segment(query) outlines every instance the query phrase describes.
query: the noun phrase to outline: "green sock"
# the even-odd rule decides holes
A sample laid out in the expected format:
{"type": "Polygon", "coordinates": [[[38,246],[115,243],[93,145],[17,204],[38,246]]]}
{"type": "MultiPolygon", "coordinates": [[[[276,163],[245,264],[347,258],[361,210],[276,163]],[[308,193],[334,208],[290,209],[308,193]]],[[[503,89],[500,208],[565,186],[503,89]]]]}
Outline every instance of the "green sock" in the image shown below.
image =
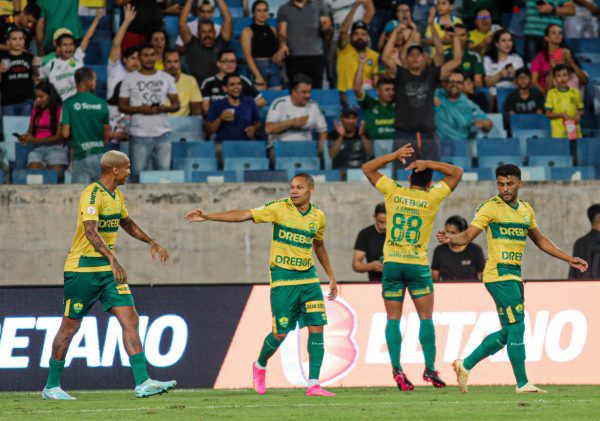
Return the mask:
{"type": "Polygon", "coordinates": [[[318,380],[324,356],[324,336],[323,331],[319,333],[309,333],[308,343],[309,363],[309,380],[318,380]]]}
{"type": "Polygon", "coordinates": [[[524,334],[525,328],[524,321],[521,320],[508,326],[508,354],[517,383],[517,387],[521,387],[528,383],[528,381],[525,369],[525,364],[526,354],[524,342],[524,334]]]}
{"type": "Polygon", "coordinates": [[[268,359],[277,351],[282,342],[275,337],[273,333],[269,333],[265,339],[258,358],[258,364],[263,367],[266,367],[268,359]]]}
{"type": "Polygon", "coordinates": [[[136,385],[137,386],[145,382],[149,377],[147,371],[146,358],[144,352],[140,352],[140,353],[130,356],[129,359],[136,385]]]}
{"type": "Polygon", "coordinates": [[[435,372],[436,345],[435,342],[435,331],[432,319],[424,319],[420,321],[419,340],[421,344],[424,356],[426,368],[435,372]]]}
{"type": "Polygon", "coordinates": [[[65,360],[59,360],[49,359],[49,369],[47,382],[46,387],[48,389],[60,386],[60,381],[62,373],[64,368],[65,360]]]}
{"type": "Polygon", "coordinates": [[[508,331],[504,326],[502,330],[489,334],[482,342],[468,357],[464,359],[463,366],[468,370],[472,369],[476,364],[485,358],[496,353],[506,345],[508,331]]]}
{"type": "Polygon", "coordinates": [[[400,370],[402,369],[400,363],[401,342],[402,340],[400,332],[400,321],[393,319],[388,319],[387,321],[385,333],[386,341],[391,362],[393,368],[400,370]]]}

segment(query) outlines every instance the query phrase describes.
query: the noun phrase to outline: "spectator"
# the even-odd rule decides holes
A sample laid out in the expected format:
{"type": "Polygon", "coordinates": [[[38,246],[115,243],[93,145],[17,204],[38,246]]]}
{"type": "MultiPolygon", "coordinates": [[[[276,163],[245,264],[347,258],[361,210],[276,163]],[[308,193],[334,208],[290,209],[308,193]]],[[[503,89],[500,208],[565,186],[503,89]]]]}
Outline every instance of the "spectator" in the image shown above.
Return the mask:
{"type": "Polygon", "coordinates": [[[575,15],[575,4],[570,0],[525,0],[526,18],[524,31],[525,39],[525,58],[529,63],[543,47],[544,33],[548,25],[555,24],[562,28],[563,21],[563,17],[575,15]]]}
{"type": "MultiPolygon", "coordinates": [[[[228,74],[234,74],[237,70],[237,60],[233,50],[225,49],[219,53],[217,63],[218,72],[214,75],[203,80],[200,86],[202,91],[203,99],[202,107],[205,114],[208,112],[209,106],[211,101],[222,99],[226,96],[224,89],[224,77],[228,74]]],[[[266,105],[266,101],[256,89],[250,80],[244,76],[240,76],[242,83],[242,96],[253,97],[259,107],[266,105]]]]}
{"type": "Polygon", "coordinates": [[[367,137],[371,140],[392,140],[394,135],[394,126],[396,113],[394,99],[394,80],[387,78],[379,78],[377,85],[377,99],[373,98],[366,93],[363,87],[362,76],[365,63],[367,59],[366,54],[359,56],[359,66],[355,76],[354,91],[363,114],[363,120],[365,123],[365,130],[367,137]]]}
{"type": "Polygon", "coordinates": [[[141,46],[152,33],[162,28],[164,14],[161,5],[155,0],[114,0],[115,5],[123,7],[128,4],[134,7],[137,13],[134,19],[129,26],[127,31],[124,36],[120,49],[124,52],[130,47],[135,46],[141,46]]]}
{"type": "Polygon", "coordinates": [[[41,14],[40,7],[35,3],[30,3],[23,9],[14,15],[0,16],[0,51],[4,51],[10,48],[5,44],[8,39],[8,34],[11,29],[18,28],[23,30],[25,35],[25,50],[29,50],[31,42],[33,38],[32,30],[35,26],[41,14]]]}
{"type": "Polygon", "coordinates": [[[579,123],[584,113],[583,106],[583,102],[579,90],[568,86],[569,75],[570,71],[566,65],[558,64],[552,70],[555,86],[556,87],[549,90],[547,94],[545,104],[546,116],[550,119],[552,138],[568,138],[572,140],[582,137],[581,128],[579,123]]]}
{"type": "Polygon", "coordinates": [[[366,56],[362,71],[362,82],[364,87],[368,89],[376,86],[379,70],[379,54],[373,50],[369,48],[368,26],[362,21],[355,22],[352,26],[351,35],[347,35],[352,16],[356,6],[353,6],[342,26],[342,32],[339,39],[337,61],[337,69],[338,83],[337,87],[342,96],[342,102],[345,103],[346,91],[353,88],[354,80],[359,66],[360,56],[366,56]]]}
{"type": "Polygon", "coordinates": [[[355,272],[360,273],[368,272],[368,280],[374,282],[380,282],[382,277],[383,267],[383,250],[386,233],[386,211],[384,202],[376,205],[373,217],[375,223],[361,230],[358,235],[355,242],[352,263],[352,268],[355,272]]]}
{"type": "Polygon", "coordinates": [[[179,111],[169,114],[170,117],[179,116],[196,116],[203,115],[202,104],[202,94],[195,78],[182,72],[181,68],[180,53],[176,50],[167,50],[164,55],[164,61],[165,71],[175,79],[177,94],[179,99],[180,105],[179,111]]]}
{"type": "Polygon", "coordinates": [[[280,45],[274,59],[281,64],[285,61],[288,80],[292,81],[297,74],[304,74],[310,77],[312,81],[312,88],[322,89],[324,62],[323,38],[327,39],[331,35],[332,25],[326,5],[320,0],[291,0],[279,8],[277,17],[278,23],[278,32],[280,45]]]}
{"type": "Polygon", "coordinates": [[[501,26],[492,22],[493,16],[488,8],[480,8],[476,13],[474,22],[475,28],[469,32],[469,40],[470,44],[469,48],[474,51],[478,52],[481,56],[485,56],[488,50],[492,44],[494,33],[502,28],[501,26]]]}
{"type": "Polygon", "coordinates": [[[574,0],[576,11],[574,16],[568,16],[564,18],[564,26],[565,36],[568,38],[594,38],[598,37],[598,18],[600,15],[600,8],[591,0],[574,0]]]}
{"type": "MultiPolygon", "coordinates": [[[[395,79],[395,91],[396,113],[394,141],[394,150],[407,143],[411,143],[416,152],[409,160],[428,159],[439,161],[440,155],[439,140],[437,136],[434,115],[434,97],[435,89],[440,80],[445,80],[448,76],[462,61],[462,53],[459,39],[455,37],[453,43],[453,59],[441,66],[426,67],[423,48],[419,45],[406,46],[402,64],[398,65],[390,53],[393,48],[393,40],[389,40],[384,50],[383,59],[387,69],[395,79]]],[[[430,19],[430,28],[433,28],[433,19],[430,19]]]]}
{"type": "Polygon", "coordinates": [[[12,16],[18,12],[20,8],[21,4],[21,0],[0,0],[0,17],[7,16],[12,16]]]}
{"type": "MultiPolygon", "coordinates": [[[[74,40],[81,40],[83,32],[78,15],[79,0],[45,0],[40,4],[41,14],[37,22],[36,29],[37,55],[41,57],[53,51],[55,48],[53,41],[53,35],[55,31],[61,28],[65,28],[69,30],[74,40]]],[[[102,13],[102,8],[98,12],[102,13]]]]}
{"type": "Polygon", "coordinates": [[[123,58],[121,58],[121,47],[123,38],[125,35],[129,26],[136,16],[136,9],[132,6],[128,4],[123,7],[124,15],[122,23],[112,42],[107,69],[107,97],[109,100],[114,96],[116,86],[121,83],[124,77],[129,73],[139,69],[140,65],[139,60],[139,48],[135,46],[129,47],[124,53],[123,58]]]}
{"type": "Polygon", "coordinates": [[[373,148],[371,142],[366,134],[364,121],[358,127],[359,110],[353,106],[345,106],[341,114],[340,121],[335,122],[335,129],[328,134],[329,144],[329,155],[332,160],[332,169],[345,170],[351,168],[361,168],[362,164],[368,161],[373,154],[373,148]]]}
{"type": "Polygon", "coordinates": [[[432,54],[435,55],[436,51],[433,40],[433,30],[436,31],[444,46],[444,50],[451,48],[453,36],[451,35],[454,31],[454,25],[462,23],[461,19],[453,14],[455,0],[438,0],[437,5],[437,17],[434,19],[433,28],[429,25],[426,32],[426,45],[432,46],[432,54]]]}
{"type": "Polygon", "coordinates": [[[49,169],[57,171],[58,183],[64,182],[64,173],[69,163],[68,148],[63,142],[60,132],[61,106],[61,99],[54,87],[49,82],[44,80],[38,83],[34,88],[35,103],[31,113],[28,132],[18,138],[22,144],[34,146],[28,156],[27,168],[32,169],[49,169]]]}
{"type": "Polygon", "coordinates": [[[385,26],[384,31],[380,37],[377,46],[377,51],[382,51],[389,36],[398,25],[404,25],[405,29],[400,33],[404,41],[399,44],[404,44],[404,42],[408,42],[416,44],[421,44],[421,35],[414,21],[413,21],[409,5],[406,3],[400,3],[396,8],[396,19],[389,21],[385,26]],[[414,33],[414,38],[411,37],[414,33]]]}
{"type": "MultiPolygon", "coordinates": [[[[564,40],[562,30],[559,25],[549,25],[545,30],[543,51],[538,52],[531,64],[532,77],[533,85],[538,88],[541,92],[545,92],[553,86],[552,75],[551,69],[558,64],[565,64],[572,70],[569,82],[569,86],[579,89],[588,82],[588,77],[581,67],[571,50],[564,45],[564,40]]],[[[581,93],[583,98],[583,91],[581,93]]]]}
{"type": "MultiPolygon", "coordinates": [[[[441,281],[458,280],[481,280],[484,267],[485,267],[485,257],[480,246],[470,242],[468,245],[459,246],[447,244],[442,244],[437,246],[434,251],[431,267],[432,271],[432,277],[435,282],[441,281]]],[[[455,235],[466,230],[468,226],[467,220],[459,216],[452,216],[445,221],[445,230],[448,234],[455,235]]]]}
{"type": "Polygon", "coordinates": [[[25,31],[15,26],[8,34],[8,43],[9,50],[0,52],[0,76],[1,80],[0,91],[2,110],[2,115],[7,116],[26,116],[31,114],[34,95],[33,89],[34,83],[34,78],[37,77],[37,70],[33,67],[34,56],[25,50],[25,31]]]}
{"type": "Polygon", "coordinates": [[[514,79],[517,70],[523,67],[524,64],[522,58],[514,52],[514,47],[512,35],[507,30],[499,30],[494,33],[493,41],[488,53],[484,58],[485,82],[490,89],[490,96],[496,96],[496,87],[511,88],[515,88],[514,79]]]}
{"type": "Polygon", "coordinates": [[[373,0],[375,11],[370,23],[369,31],[372,48],[375,48],[376,44],[380,38],[386,24],[393,18],[395,9],[397,5],[395,0],[373,0]]]}
{"type": "MultiPolygon", "coordinates": [[[[476,87],[483,87],[483,81],[484,69],[480,55],[476,52],[467,49],[468,38],[467,35],[467,27],[462,24],[457,24],[454,26],[455,32],[454,36],[459,39],[463,53],[462,61],[459,67],[459,70],[466,74],[468,73],[473,75],[474,81],[476,87]]],[[[448,49],[444,53],[444,61],[447,62],[453,59],[452,51],[448,49]]]]}
{"type": "Polygon", "coordinates": [[[71,153],[71,170],[72,184],[88,184],[100,177],[100,160],[106,148],[107,137],[109,133],[109,115],[107,103],[93,94],[96,87],[96,75],[90,68],[84,67],[75,71],[75,79],[78,92],[64,102],[61,122],[63,139],[69,141],[71,153]]]}
{"type": "Polygon", "coordinates": [[[500,23],[501,14],[500,1],[496,0],[463,0],[462,5],[462,18],[469,27],[477,27],[477,18],[481,10],[486,10],[491,19],[489,21],[490,25],[492,21],[496,24],[500,23]]]}
{"type": "Polygon", "coordinates": [[[75,94],[77,89],[74,77],[75,71],[83,66],[83,61],[85,56],[85,52],[94,34],[103,13],[102,9],[98,9],[95,17],[82,40],[80,46],[76,48],[75,37],[65,32],[56,39],[57,52],[57,56],[49,61],[40,68],[40,76],[49,80],[57,90],[63,101],[75,94]]]}
{"type": "Polygon", "coordinates": [[[534,88],[532,90],[531,75],[531,71],[525,67],[524,67],[516,71],[515,82],[516,80],[517,89],[509,93],[505,102],[503,111],[509,115],[518,114],[540,114],[544,113],[544,95],[534,88]]]}
{"type": "Polygon", "coordinates": [[[163,61],[164,53],[169,44],[169,40],[168,35],[165,30],[161,29],[153,32],[149,37],[148,42],[154,47],[156,54],[157,59],[156,62],[156,69],[159,70],[164,71],[164,65],[163,61]]]}
{"type": "Polygon", "coordinates": [[[473,102],[482,109],[486,113],[490,111],[490,105],[486,93],[481,91],[476,88],[474,76],[472,73],[464,72],[463,73],[465,80],[463,87],[463,93],[467,98],[473,102]]]}
{"type": "Polygon", "coordinates": [[[325,118],[317,103],[311,100],[312,81],[307,75],[297,74],[291,82],[290,87],[290,95],[274,100],[267,113],[265,131],[269,136],[269,146],[272,147],[274,141],[304,141],[313,140],[313,131],[318,134],[318,151],[322,154],[327,136],[327,126],[325,118]]]}
{"type": "Polygon", "coordinates": [[[443,140],[468,139],[472,130],[479,129],[487,132],[493,127],[493,123],[481,109],[475,103],[468,99],[463,95],[464,75],[457,71],[453,71],[445,82],[445,89],[440,89],[436,93],[435,122],[438,136],[443,140]]]}
{"type": "Polygon", "coordinates": [[[140,47],[140,69],[125,76],[120,90],[119,109],[122,113],[131,114],[131,124],[129,128],[130,140],[130,155],[132,159],[132,173],[136,178],[140,171],[152,168],[156,170],[170,170],[171,153],[170,128],[167,117],[167,113],[179,111],[180,106],[175,84],[173,77],[164,72],[155,70],[156,55],[151,45],[147,44],[140,47]],[[165,105],[168,98],[170,105],[165,105]]]}
{"type": "Polygon", "coordinates": [[[273,60],[273,58],[278,49],[277,31],[267,23],[269,15],[269,4],[263,0],[258,0],[253,3],[252,8],[253,20],[252,24],[243,30],[241,36],[241,44],[245,60],[251,73],[252,73],[257,90],[261,91],[266,89],[275,90],[279,90],[283,87],[283,82],[280,65],[273,60]]]}
{"type": "Polygon", "coordinates": [[[187,62],[191,73],[196,79],[200,86],[205,79],[213,75],[218,72],[217,61],[221,52],[228,47],[228,43],[232,38],[232,19],[228,8],[224,0],[216,0],[223,19],[223,24],[221,29],[221,33],[217,38],[213,21],[198,21],[198,31],[199,37],[194,36],[187,25],[187,21],[191,8],[192,0],[187,0],[179,17],[179,27],[180,35],[185,45],[187,62]]]}
{"type": "MultiPolygon", "coordinates": [[[[419,34],[423,34],[426,32],[429,21],[429,14],[432,8],[434,11],[437,0],[419,0],[413,2],[415,3],[412,7],[412,16],[417,26],[419,34]]],[[[405,2],[410,5],[411,1],[405,2]]]]}
{"type": "Polygon", "coordinates": [[[253,98],[243,95],[243,88],[241,76],[235,73],[231,73],[224,76],[224,87],[226,94],[225,98],[211,102],[205,122],[205,130],[209,136],[216,133],[216,139],[219,143],[224,140],[251,140],[255,138],[260,125],[260,118],[257,106],[253,98]]]}
{"type": "MultiPolygon", "coordinates": [[[[219,36],[221,32],[221,25],[217,23],[217,22],[214,16],[214,5],[208,0],[198,1],[196,12],[198,18],[188,22],[188,27],[190,31],[193,36],[198,37],[198,31],[199,23],[203,21],[208,21],[213,22],[215,31],[215,36],[219,36]]],[[[182,54],[185,53],[184,43],[181,37],[182,36],[178,36],[176,43],[176,47],[182,54]]]]}
{"type": "Polygon", "coordinates": [[[588,208],[587,215],[591,224],[591,231],[587,234],[577,240],[574,245],[573,252],[573,256],[580,257],[589,263],[588,269],[584,272],[570,268],[568,276],[569,279],[600,279],[600,204],[594,204],[588,208]]]}

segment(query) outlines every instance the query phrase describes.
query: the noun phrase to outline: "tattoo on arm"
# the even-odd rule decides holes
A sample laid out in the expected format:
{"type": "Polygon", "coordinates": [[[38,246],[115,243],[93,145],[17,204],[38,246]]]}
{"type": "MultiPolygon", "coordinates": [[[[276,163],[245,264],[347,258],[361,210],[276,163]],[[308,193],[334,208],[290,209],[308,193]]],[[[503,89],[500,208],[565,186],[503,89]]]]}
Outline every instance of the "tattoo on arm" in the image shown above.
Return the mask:
{"type": "Polygon", "coordinates": [[[113,256],[113,252],[109,250],[101,236],[99,234],[97,228],[98,225],[96,221],[84,221],[85,232],[85,236],[96,251],[105,257],[109,258],[113,256]]]}
{"type": "Polygon", "coordinates": [[[128,217],[129,218],[121,219],[120,224],[123,229],[130,235],[135,238],[146,243],[150,243],[154,240],[146,234],[132,219],[128,217]]]}

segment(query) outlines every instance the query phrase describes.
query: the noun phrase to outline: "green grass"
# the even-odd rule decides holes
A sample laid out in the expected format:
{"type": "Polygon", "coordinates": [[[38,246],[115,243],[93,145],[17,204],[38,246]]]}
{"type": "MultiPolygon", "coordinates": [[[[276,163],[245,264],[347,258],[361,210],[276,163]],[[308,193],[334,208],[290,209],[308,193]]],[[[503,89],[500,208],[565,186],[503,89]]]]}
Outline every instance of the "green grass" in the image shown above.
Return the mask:
{"type": "Polygon", "coordinates": [[[575,420],[597,420],[600,413],[600,396],[598,386],[547,386],[548,394],[540,395],[517,395],[512,387],[472,387],[468,394],[461,394],[455,386],[440,390],[422,386],[411,392],[401,392],[394,388],[357,388],[331,389],[338,394],[335,398],[305,398],[302,389],[282,389],[268,390],[266,395],[260,396],[249,390],[219,390],[199,389],[175,390],[168,394],[145,399],[136,399],[132,391],[70,391],[78,400],[69,402],[42,401],[39,393],[0,393],[0,420],[27,419],[60,421],[70,419],[86,420],[99,419],[137,420],[141,418],[177,420],[184,419],[217,419],[267,420],[274,419],[344,420],[367,419],[371,420],[409,418],[416,420],[433,419],[442,421],[451,420],[511,420],[537,419],[566,421],[575,420]]]}

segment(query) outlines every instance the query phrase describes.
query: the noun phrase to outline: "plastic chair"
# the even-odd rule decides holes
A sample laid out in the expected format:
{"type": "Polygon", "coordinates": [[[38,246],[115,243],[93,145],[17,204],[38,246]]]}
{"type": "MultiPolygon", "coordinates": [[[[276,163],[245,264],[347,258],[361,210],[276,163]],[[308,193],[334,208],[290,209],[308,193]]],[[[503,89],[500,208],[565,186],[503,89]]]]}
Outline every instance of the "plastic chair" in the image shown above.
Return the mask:
{"type": "Polygon", "coordinates": [[[181,116],[179,117],[169,117],[168,122],[170,127],[173,132],[182,132],[195,133],[198,135],[202,134],[203,130],[202,128],[203,120],[201,116],[181,116]]]}
{"type": "Polygon", "coordinates": [[[510,122],[511,128],[513,133],[520,130],[539,130],[550,131],[550,124],[548,119],[545,115],[541,114],[514,114],[510,116],[510,122]]]}
{"type": "Polygon", "coordinates": [[[301,172],[306,173],[312,176],[315,182],[319,183],[324,182],[338,182],[341,180],[339,170],[306,170],[304,171],[297,171],[293,174],[295,175],[301,172]]]}
{"type": "Polygon", "coordinates": [[[486,132],[478,129],[477,131],[476,138],[507,138],[507,133],[504,127],[503,118],[502,114],[498,113],[491,113],[487,114],[488,118],[494,123],[490,131],[486,132]]]}
{"type": "Polygon", "coordinates": [[[215,183],[234,182],[238,181],[236,173],[233,171],[192,171],[190,181],[196,183],[215,183]]]}
{"type": "Polygon", "coordinates": [[[391,153],[393,150],[393,140],[375,140],[373,145],[374,149],[374,153],[375,157],[378,157],[385,154],[391,153]]]}
{"type": "Polygon", "coordinates": [[[596,173],[600,174],[600,138],[583,138],[577,140],[577,164],[580,166],[590,166],[595,167],[596,173]]]}
{"type": "Polygon", "coordinates": [[[171,153],[171,158],[173,162],[175,159],[186,158],[215,158],[215,144],[211,141],[207,141],[203,142],[172,142],[171,153]]]}
{"type": "Polygon", "coordinates": [[[245,171],[252,170],[269,170],[269,159],[265,157],[264,158],[250,157],[230,157],[228,158],[224,158],[224,170],[228,171],[232,171],[236,173],[238,181],[242,181],[244,179],[243,175],[245,171]]]}
{"type": "Polygon", "coordinates": [[[160,184],[181,183],[185,183],[185,174],[183,170],[164,170],[160,171],[141,171],[139,175],[139,182],[142,184],[160,184]]]}
{"type": "Polygon", "coordinates": [[[549,180],[569,180],[573,181],[582,180],[592,180],[598,178],[596,177],[597,171],[593,166],[575,166],[577,167],[563,168],[548,168],[549,176],[549,180]]]}
{"type": "Polygon", "coordinates": [[[286,182],[289,180],[288,175],[288,171],[286,170],[271,171],[267,170],[251,170],[249,171],[244,171],[243,178],[244,182],[286,182]]]}
{"type": "MultiPolygon", "coordinates": [[[[361,169],[348,169],[346,172],[346,177],[348,182],[369,182],[361,169]]],[[[390,178],[392,178],[392,168],[383,168],[378,171],[390,178]]]]}
{"type": "Polygon", "coordinates": [[[323,109],[323,106],[327,106],[334,105],[341,106],[340,93],[337,89],[312,89],[311,99],[319,104],[323,109]]]}
{"type": "Polygon", "coordinates": [[[253,157],[258,158],[262,158],[266,156],[266,142],[261,140],[262,141],[223,141],[222,148],[223,158],[253,157]]]}
{"type": "Polygon", "coordinates": [[[29,125],[29,116],[6,116],[2,118],[3,123],[4,145],[2,145],[5,152],[7,161],[15,161],[16,155],[15,144],[18,143],[18,139],[11,133],[23,134],[27,132],[29,125]]]}
{"type": "Polygon", "coordinates": [[[471,159],[466,157],[467,156],[441,156],[440,161],[460,167],[464,169],[467,168],[471,168],[471,159]]]}
{"type": "Polygon", "coordinates": [[[26,169],[15,169],[12,174],[12,184],[57,184],[57,172],[54,170],[50,170],[46,169],[42,170],[26,169]]]}
{"type": "Polygon", "coordinates": [[[185,174],[185,182],[191,182],[192,176],[193,171],[217,171],[217,162],[216,158],[208,158],[188,157],[186,158],[177,158],[172,160],[172,169],[177,170],[183,170],[185,174]]]}
{"type": "Polygon", "coordinates": [[[505,103],[507,98],[511,92],[515,91],[515,88],[503,88],[499,87],[495,89],[497,89],[496,100],[496,112],[499,113],[503,113],[504,111],[504,105],[505,103]]]}
{"type": "Polygon", "coordinates": [[[275,159],[281,158],[300,157],[317,157],[317,141],[276,141],[274,144],[274,155],[275,159]]]}
{"type": "Polygon", "coordinates": [[[538,164],[529,164],[533,166],[525,166],[521,167],[521,175],[523,181],[546,181],[547,177],[547,172],[545,167],[538,164]]]}
{"type": "Polygon", "coordinates": [[[289,178],[298,172],[302,172],[310,170],[320,170],[320,158],[302,157],[284,157],[280,158],[275,158],[275,170],[287,170],[288,172],[289,178]]]}

